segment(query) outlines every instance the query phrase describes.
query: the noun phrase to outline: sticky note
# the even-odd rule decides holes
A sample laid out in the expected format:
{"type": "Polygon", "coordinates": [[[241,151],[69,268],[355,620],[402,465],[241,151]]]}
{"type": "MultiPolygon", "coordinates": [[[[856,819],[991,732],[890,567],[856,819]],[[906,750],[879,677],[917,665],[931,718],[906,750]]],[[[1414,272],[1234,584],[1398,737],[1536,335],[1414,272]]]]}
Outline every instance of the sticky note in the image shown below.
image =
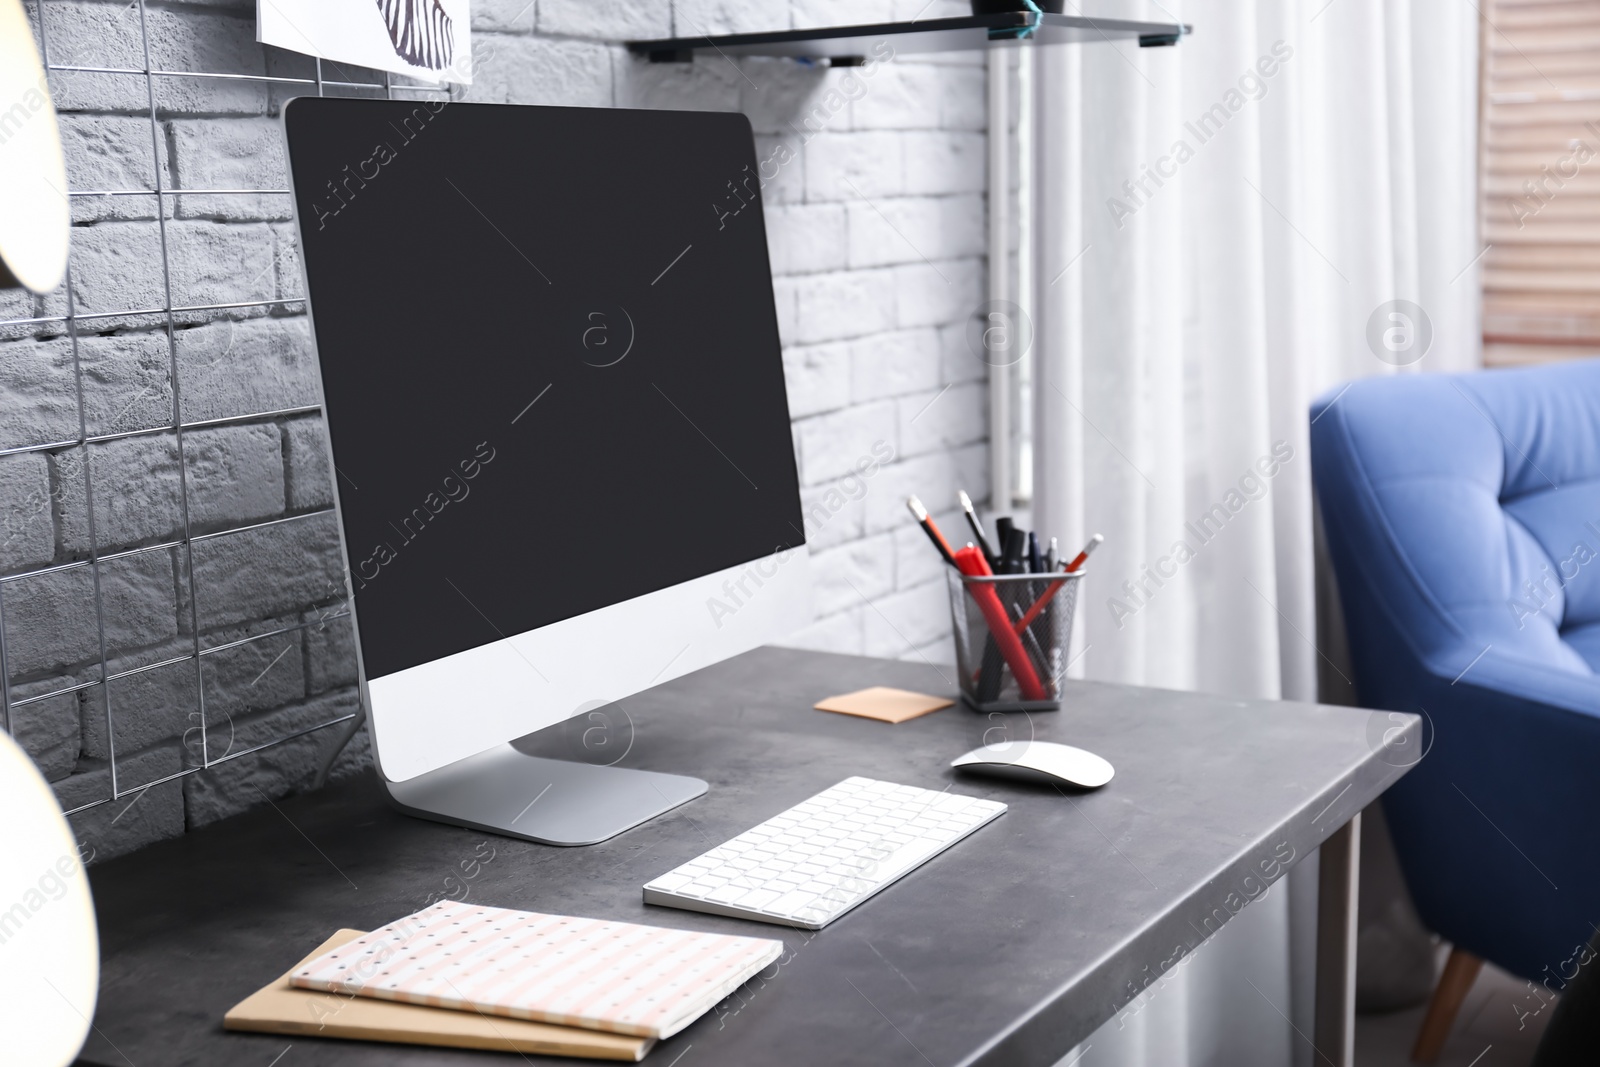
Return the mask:
{"type": "Polygon", "coordinates": [[[830,697],[816,703],[814,707],[819,710],[870,718],[895,724],[919,717],[952,705],[954,700],[888,687],[876,686],[841,695],[830,697]]]}

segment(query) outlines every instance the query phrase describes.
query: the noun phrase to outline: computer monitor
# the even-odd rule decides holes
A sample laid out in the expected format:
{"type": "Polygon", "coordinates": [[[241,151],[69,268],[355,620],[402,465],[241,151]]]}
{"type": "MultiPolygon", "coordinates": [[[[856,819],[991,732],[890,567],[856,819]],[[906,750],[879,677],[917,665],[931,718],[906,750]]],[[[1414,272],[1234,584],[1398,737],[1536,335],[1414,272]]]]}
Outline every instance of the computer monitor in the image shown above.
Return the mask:
{"type": "Polygon", "coordinates": [[[395,804],[414,814],[560,845],[599,841],[705,792],[706,782],[665,773],[535,757],[509,742],[777,638],[810,620],[808,563],[752,131],[739,114],[304,98],[285,106],[286,140],[360,665],[377,769],[395,804]]]}

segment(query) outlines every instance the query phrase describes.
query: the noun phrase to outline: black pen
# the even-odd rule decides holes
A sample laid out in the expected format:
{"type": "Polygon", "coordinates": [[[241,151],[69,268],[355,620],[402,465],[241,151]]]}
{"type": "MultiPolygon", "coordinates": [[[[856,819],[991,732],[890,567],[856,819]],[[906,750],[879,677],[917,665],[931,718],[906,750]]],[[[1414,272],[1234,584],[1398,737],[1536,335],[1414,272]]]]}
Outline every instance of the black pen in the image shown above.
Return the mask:
{"type": "Polygon", "coordinates": [[[1024,565],[1023,561],[1026,542],[1024,533],[1012,525],[1008,532],[1003,552],[1002,563],[1002,573],[1011,574],[1017,574],[1024,573],[1024,565]]]}
{"type": "Polygon", "coordinates": [[[986,537],[982,526],[968,494],[962,490],[957,493],[959,502],[976,539],[976,545],[984,555],[992,570],[997,573],[1000,561],[986,537]]]}
{"type": "Polygon", "coordinates": [[[1028,531],[1027,536],[1027,547],[1028,567],[1029,573],[1040,573],[1044,571],[1044,565],[1040,550],[1039,541],[1034,531],[1028,531]]]}
{"type": "MultiPolygon", "coordinates": [[[[1001,515],[995,518],[997,537],[995,544],[998,557],[1003,565],[1010,535],[1014,528],[1014,522],[1010,516],[1001,515]]],[[[996,573],[1002,573],[998,568],[996,573]]]]}

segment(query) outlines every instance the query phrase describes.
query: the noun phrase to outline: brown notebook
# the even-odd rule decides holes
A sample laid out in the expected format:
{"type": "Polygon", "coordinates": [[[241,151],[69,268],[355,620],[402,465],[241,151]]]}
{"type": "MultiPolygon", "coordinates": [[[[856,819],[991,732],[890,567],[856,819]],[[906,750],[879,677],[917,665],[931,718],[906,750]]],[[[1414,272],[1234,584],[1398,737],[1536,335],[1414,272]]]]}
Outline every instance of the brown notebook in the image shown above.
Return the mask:
{"type": "Polygon", "coordinates": [[[279,979],[243,1000],[225,1015],[224,1027],[233,1030],[540,1054],[638,1062],[654,1044],[655,1040],[466,1012],[291,987],[290,974],[320,956],[365,935],[363,931],[340,930],[279,979]]]}

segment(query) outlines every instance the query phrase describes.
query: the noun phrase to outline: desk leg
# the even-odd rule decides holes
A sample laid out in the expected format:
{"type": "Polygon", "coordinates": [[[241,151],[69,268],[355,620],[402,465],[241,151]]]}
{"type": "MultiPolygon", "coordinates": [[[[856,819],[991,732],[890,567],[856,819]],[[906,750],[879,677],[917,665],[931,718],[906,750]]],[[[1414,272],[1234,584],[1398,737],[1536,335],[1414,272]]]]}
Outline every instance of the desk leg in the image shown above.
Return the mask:
{"type": "Polygon", "coordinates": [[[1316,1067],[1354,1067],[1354,1016],[1360,829],[1359,813],[1324,842],[1320,849],[1318,906],[1314,1040],[1316,1067]]]}

